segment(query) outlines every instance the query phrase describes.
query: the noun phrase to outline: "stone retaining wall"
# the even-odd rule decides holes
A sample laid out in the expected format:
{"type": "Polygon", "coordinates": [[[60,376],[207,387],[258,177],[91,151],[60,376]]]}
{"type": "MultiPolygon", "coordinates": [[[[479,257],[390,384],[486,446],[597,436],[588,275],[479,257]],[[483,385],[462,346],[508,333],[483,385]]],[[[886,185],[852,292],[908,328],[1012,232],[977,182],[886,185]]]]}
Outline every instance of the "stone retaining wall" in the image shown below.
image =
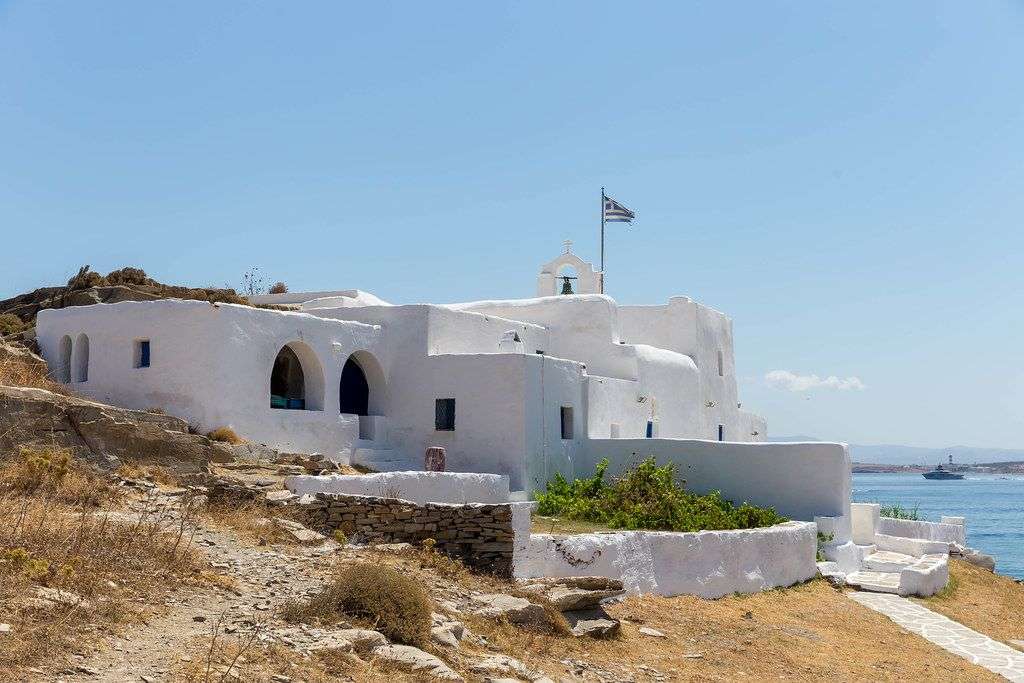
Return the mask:
{"type": "Polygon", "coordinates": [[[353,495],[318,493],[315,501],[306,506],[307,522],[312,526],[326,531],[341,530],[353,540],[373,544],[407,542],[418,546],[426,539],[435,539],[437,551],[460,559],[468,566],[502,576],[511,576],[514,541],[511,504],[474,504],[414,503],[403,499],[353,495]]]}

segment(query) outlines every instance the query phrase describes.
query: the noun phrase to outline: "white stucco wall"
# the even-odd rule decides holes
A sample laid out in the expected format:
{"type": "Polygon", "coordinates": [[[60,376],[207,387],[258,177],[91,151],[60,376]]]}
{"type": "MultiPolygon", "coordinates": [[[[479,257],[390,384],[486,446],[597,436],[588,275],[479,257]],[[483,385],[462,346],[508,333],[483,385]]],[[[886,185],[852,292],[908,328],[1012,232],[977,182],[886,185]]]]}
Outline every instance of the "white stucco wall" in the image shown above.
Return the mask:
{"type": "Polygon", "coordinates": [[[57,357],[60,336],[86,334],[90,338],[89,381],[72,385],[76,391],[94,399],[136,409],[158,408],[183,418],[205,431],[228,425],[244,437],[286,450],[328,452],[339,450],[358,436],[358,421],[339,415],[339,385],[342,366],[350,354],[361,349],[372,353],[380,340],[379,327],[329,320],[301,313],[280,312],[235,305],[175,300],[127,302],[41,311],[36,322],[42,354],[49,360],[57,357]],[[303,411],[270,409],[270,376],[275,357],[285,344],[295,344],[306,374],[307,404],[321,409],[303,411]],[[134,367],[135,341],[149,339],[152,365],[145,368],[134,367]]]}
{"type": "Polygon", "coordinates": [[[750,593],[805,581],[815,576],[816,528],[813,523],[790,522],[763,529],[683,533],[642,531],[575,535],[562,537],[545,534],[534,534],[526,551],[515,556],[514,572],[517,579],[544,576],[600,576],[621,579],[630,592],[664,595],[692,594],[707,598],[715,598],[737,592],[750,593]]]}
{"type": "Polygon", "coordinates": [[[964,525],[944,524],[920,520],[909,520],[880,517],[878,532],[886,535],[913,538],[931,541],[938,541],[948,543],[956,543],[962,546],[966,546],[966,534],[964,525]]]}
{"type": "Polygon", "coordinates": [[[686,480],[686,488],[699,493],[720,490],[727,499],[775,508],[779,513],[790,518],[811,521],[817,516],[841,517],[848,514],[852,489],[849,453],[845,444],[812,443],[736,443],[698,440],[638,439],[594,439],[587,442],[584,457],[578,462],[576,477],[591,475],[602,457],[610,460],[609,475],[613,475],[653,454],[659,464],[676,462],[679,476],[686,480]]]}
{"type": "Polygon", "coordinates": [[[467,503],[504,503],[509,501],[509,480],[506,476],[476,473],[431,472],[419,471],[401,471],[360,475],[301,475],[286,478],[285,485],[292,493],[300,494],[330,493],[394,497],[418,503],[433,502],[462,504],[467,503]]]}

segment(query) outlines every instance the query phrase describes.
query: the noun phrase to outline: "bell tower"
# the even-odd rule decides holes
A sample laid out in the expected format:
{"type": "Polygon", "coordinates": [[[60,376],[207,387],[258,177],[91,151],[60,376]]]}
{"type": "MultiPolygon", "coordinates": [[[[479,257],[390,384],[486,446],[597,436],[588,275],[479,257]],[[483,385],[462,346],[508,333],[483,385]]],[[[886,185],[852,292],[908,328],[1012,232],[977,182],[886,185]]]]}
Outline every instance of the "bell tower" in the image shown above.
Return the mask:
{"type": "Polygon", "coordinates": [[[543,297],[548,296],[601,293],[601,273],[590,263],[584,261],[572,252],[572,244],[571,240],[565,240],[563,253],[553,260],[542,266],[538,277],[537,296],[543,297]]]}

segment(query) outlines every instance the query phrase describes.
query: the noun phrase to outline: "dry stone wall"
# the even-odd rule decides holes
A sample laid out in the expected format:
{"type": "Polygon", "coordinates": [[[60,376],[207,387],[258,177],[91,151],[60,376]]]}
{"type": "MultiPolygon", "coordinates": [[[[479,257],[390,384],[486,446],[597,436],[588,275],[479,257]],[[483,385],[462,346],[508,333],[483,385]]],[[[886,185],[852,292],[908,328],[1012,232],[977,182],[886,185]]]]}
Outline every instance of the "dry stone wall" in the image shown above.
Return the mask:
{"type": "Polygon", "coordinates": [[[418,546],[427,538],[436,540],[435,550],[460,559],[468,566],[502,576],[511,576],[514,536],[512,521],[512,504],[473,504],[415,503],[401,499],[353,495],[320,493],[306,508],[307,520],[310,525],[326,531],[340,530],[354,540],[371,544],[407,542],[418,546]]]}

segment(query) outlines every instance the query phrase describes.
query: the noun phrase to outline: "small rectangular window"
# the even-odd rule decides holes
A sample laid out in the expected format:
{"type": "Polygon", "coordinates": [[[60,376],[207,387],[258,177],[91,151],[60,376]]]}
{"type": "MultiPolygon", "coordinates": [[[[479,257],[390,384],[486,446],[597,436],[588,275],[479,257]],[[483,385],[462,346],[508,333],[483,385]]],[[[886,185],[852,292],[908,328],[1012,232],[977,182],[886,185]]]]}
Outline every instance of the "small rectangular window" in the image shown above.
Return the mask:
{"type": "Polygon", "coordinates": [[[455,398],[440,398],[435,400],[435,430],[440,431],[454,431],[455,427],[455,398]]]}
{"type": "Polygon", "coordinates": [[[139,368],[143,368],[150,367],[150,340],[136,340],[134,352],[134,367],[139,368]]]}
{"type": "Polygon", "coordinates": [[[724,425],[720,424],[718,426],[718,441],[724,441],[724,425]]]}
{"type": "Polygon", "coordinates": [[[722,350],[718,350],[717,356],[718,364],[718,376],[724,376],[724,355],[722,350]]]}
{"type": "Polygon", "coordinates": [[[562,406],[560,410],[561,426],[561,438],[564,440],[570,440],[574,438],[574,412],[572,406],[562,406]]]}

